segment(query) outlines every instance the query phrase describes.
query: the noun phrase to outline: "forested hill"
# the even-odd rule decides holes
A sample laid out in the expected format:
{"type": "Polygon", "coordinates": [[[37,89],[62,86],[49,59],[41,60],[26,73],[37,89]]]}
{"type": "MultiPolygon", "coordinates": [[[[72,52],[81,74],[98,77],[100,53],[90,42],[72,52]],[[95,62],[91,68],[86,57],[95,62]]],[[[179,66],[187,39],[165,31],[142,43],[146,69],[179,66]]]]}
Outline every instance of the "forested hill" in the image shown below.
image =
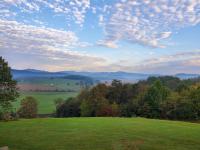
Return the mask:
{"type": "MultiPolygon", "coordinates": [[[[140,80],[145,80],[149,77],[153,76],[157,77],[162,75],[156,74],[146,74],[138,73],[120,72],[83,72],[69,71],[51,72],[44,71],[40,70],[29,69],[23,70],[14,70],[13,68],[12,73],[14,78],[16,79],[20,78],[37,77],[63,77],[71,75],[85,76],[95,79],[93,80],[106,81],[111,81],[114,79],[120,80],[126,82],[136,82],[140,80]]],[[[196,74],[187,74],[181,73],[183,74],[176,74],[172,76],[174,76],[180,78],[178,79],[183,79],[196,78],[200,76],[200,75],[196,74]]]]}

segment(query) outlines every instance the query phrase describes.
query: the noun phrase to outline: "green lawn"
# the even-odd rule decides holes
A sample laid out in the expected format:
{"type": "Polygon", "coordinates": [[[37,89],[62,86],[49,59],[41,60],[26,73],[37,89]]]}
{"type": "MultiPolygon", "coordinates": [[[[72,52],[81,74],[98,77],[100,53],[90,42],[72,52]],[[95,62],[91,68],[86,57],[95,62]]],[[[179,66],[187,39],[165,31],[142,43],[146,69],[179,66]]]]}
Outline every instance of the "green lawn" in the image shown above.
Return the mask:
{"type": "Polygon", "coordinates": [[[41,119],[25,120],[6,122],[0,122],[0,146],[9,146],[11,150],[132,150],[136,149],[145,150],[200,150],[200,124],[182,122],[154,120],[139,118],[76,118],[56,119],[50,118],[48,119],[41,119]]]}
{"type": "Polygon", "coordinates": [[[21,99],[22,99],[27,96],[31,96],[35,97],[38,101],[38,106],[39,112],[37,113],[42,114],[50,114],[54,112],[55,111],[55,107],[54,100],[57,98],[61,98],[66,99],[70,97],[76,96],[78,94],[75,92],[23,92],[20,94],[20,98],[18,98],[17,102],[14,103],[14,107],[17,108],[19,108],[20,103],[21,99]]]}

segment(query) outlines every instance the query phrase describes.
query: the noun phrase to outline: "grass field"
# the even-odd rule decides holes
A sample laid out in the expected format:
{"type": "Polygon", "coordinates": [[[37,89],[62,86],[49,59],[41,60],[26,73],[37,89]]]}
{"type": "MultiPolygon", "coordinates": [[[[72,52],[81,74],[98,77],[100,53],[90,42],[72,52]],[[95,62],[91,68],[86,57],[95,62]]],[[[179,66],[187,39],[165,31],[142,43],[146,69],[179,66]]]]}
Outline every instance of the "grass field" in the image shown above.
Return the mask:
{"type": "Polygon", "coordinates": [[[144,150],[200,150],[200,124],[182,122],[154,120],[139,118],[74,118],[58,119],[50,118],[48,119],[39,119],[25,120],[6,122],[0,122],[0,146],[9,146],[11,150],[139,150],[137,149],[144,150]]]}
{"type": "Polygon", "coordinates": [[[66,99],[70,97],[76,96],[77,94],[77,92],[21,92],[20,96],[17,101],[17,102],[14,103],[14,108],[19,108],[20,103],[21,99],[22,99],[27,96],[31,96],[35,97],[38,101],[38,108],[39,114],[50,114],[54,112],[55,111],[55,107],[54,100],[57,98],[61,98],[66,99]]]}

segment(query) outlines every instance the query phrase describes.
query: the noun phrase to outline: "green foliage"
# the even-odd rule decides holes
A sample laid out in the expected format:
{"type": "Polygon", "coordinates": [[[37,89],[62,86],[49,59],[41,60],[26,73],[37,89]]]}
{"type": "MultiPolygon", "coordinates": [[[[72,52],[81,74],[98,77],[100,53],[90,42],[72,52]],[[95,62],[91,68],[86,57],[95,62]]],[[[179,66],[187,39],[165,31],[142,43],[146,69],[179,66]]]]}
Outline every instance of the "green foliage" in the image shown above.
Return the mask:
{"type": "Polygon", "coordinates": [[[144,98],[145,104],[144,110],[145,109],[149,111],[148,114],[149,112],[149,117],[154,118],[159,118],[160,116],[160,111],[159,109],[161,102],[165,101],[168,95],[169,95],[169,91],[166,87],[165,88],[162,84],[160,80],[156,80],[158,81],[155,81],[153,85],[149,88],[144,98]]]}
{"type": "Polygon", "coordinates": [[[112,114],[110,114],[114,117],[119,116],[120,115],[120,111],[119,106],[117,103],[115,103],[111,104],[111,106],[112,114]]]}
{"type": "Polygon", "coordinates": [[[54,101],[54,102],[56,106],[56,108],[63,104],[64,103],[64,99],[60,98],[56,98],[54,101]]]}
{"type": "Polygon", "coordinates": [[[121,95],[123,91],[122,90],[123,85],[122,85],[121,81],[117,80],[113,80],[111,84],[109,93],[108,94],[108,99],[109,99],[111,103],[115,102],[119,104],[120,102],[121,104],[121,95]]]}
{"type": "MultiPolygon", "coordinates": [[[[1,116],[9,116],[10,113],[12,109],[12,102],[16,101],[16,99],[19,95],[16,85],[16,81],[12,79],[11,71],[10,67],[9,67],[7,62],[1,57],[0,58],[0,110],[1,116]]],[[[6,119],[10,117],[0,117],[0,119],[3,118],[3,119],[6,118],[6,119]]]]}
{"type": "Polygon", "coordinates": [[[38,104],[36,99],[32,97],[27,97],[23,99],[22,98],[21,105],[21,106],[18,111],[19,116],[23,118],[36,118],[37,116],[38,108],[38,104]]]}
{"type": "Polygon", "coordinates": [[[93,111],[92,113],[93,110],[92,107],[89,102],[90,101],[84,100],[82,100],[80,107],[81,112],[81,116],[83,117],[87,117],[92,116],[93,111]]]}
{"type": "MultiPolygon", "coordinates": [[[[173,77],[166,76],[164,77],[151,77],[145,81],[141,81],[135,84],[124,84],[120,81],[114,79],[111,85],[99,84],[92,88],[83,90],[76,98],[79,102],[76,107],[80,109],[80,116],[88,117],[103,116],[118,116],[129,117],[138,116],[150,118],[160,118],[178,120],[195,120],[200,119],[200,91],[199,84],[195,84],[189,85],[185,82],[173,77]]],[[[65,117],[70,116],[70,114],[63,116],[65,117]]],[[[64,109],[68,109],[68,105],[64,107],[67,107],[64,109]]]]}
{"type": "Polygon", "coordinates": [[[67,100],[58,104],[56,108],[56,116],[59,117],[79,117],[80,115],[80,107],[79,109],[80,105],[78,100],[77,102],[77,99],[73,98],[68,98],[67,100]]]}
{"type": "Polygon", "coordinates": [[[181,82],[181,80],[179,78],[171,76],[161,76],[159,77],[150,77],[145,81],[141,81],[145,84],[146,84],[150,85],[159,80],[163,86],[164,85],[166,87],[167,87],[172,90],[176,90],[178,86],[181,82]]]}

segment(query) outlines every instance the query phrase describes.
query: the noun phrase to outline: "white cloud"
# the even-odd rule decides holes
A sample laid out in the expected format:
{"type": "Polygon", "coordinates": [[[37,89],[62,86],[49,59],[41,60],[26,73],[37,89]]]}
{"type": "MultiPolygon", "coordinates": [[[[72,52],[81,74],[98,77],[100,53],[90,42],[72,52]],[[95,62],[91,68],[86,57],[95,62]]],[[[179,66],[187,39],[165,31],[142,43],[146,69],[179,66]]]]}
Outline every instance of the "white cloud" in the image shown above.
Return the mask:
{"type": "Polygon", "coordinates": [[[168,55],[158,57],[144,60],[133,66],[132,69],[133,70],[141,72],[156,73],[170,74],[181,73],[192,73],[190,72],[196,73],[200,73],[200,50],[193,50],[195,51],[190,51],[168,55]]]}
{"type": "Polygon", "coordinates": [[[82,52],[83,53],[73,50],[80,47],[87,46],[88,43],[80,42],[75,33],[70,31],[66,31],[58,30],[50,28],[39,27],[27,25],[13,21],[0,20],[0,54],[8,58],[11,63],[16,67],[22,65],[32,67],[32,68],[40,66],[41,69],[50,70],[58,69],[59,68],[63,70],[71,69],[76,70],[92,70],[97,69],[101,66],[106,64],[106,59],[92,55],[82,52]],[[16,64],[14,63],[15,57],[19,59],[16,60],[16,64]],[[47,66],[52,66],[48,68],[47,66]]]}
{"type": "Polygon", "coordinates": [[[46,7],[55,13],[53,14],[60,14],[65,16],[67,25],[72,23],[69,21],[73,21],[78,24],[82,27],[85,21],[86,15],[89,10],[94,14],[99,21],[99,25],[104,28],[105,35],[105,39],[100,41],[105,41],[104,45],[110,47],[116,47],[117,43],[123,40],[128,41],[131,43],[135,43],[151,47],[156,47],[163,48],[167,46],[162,43],[165,43],[165,39],[169,38],[173,33],[183,27],[195,25],[200,23],[200,0],[133,0],[116,0],[111,2],[107,1],[101,0],[102,6],[96,6],[94,1],[86,0],[36,0],[32,1],[26,0],[0,0],[0,18],[4,19],[7,18],[12,18],[20,14],[15,12],[14,10],[19,10],[24,13],[28,13],[37,12],[41,13],[46,7]],[[110,46],[110,42],[111,43],[116,46],[110,46]]]}
{"type": "Polygon", "coordinates": [[[116,42],[106,40],[104,41],[99,41],[98,40],[97,45],[102,46],[104,46],[110,48],[118,48],[118,46],[114,43],[116,42]]]}
{"type": "Polygon", "coordinates": [[[105,24],[104,28],[106,35],[106,39],[112,41],[116,42],[122,40],[128,41],[132,43],[136,43],[152,47],[160,47],[162,48],[166,46],[162,44],[165,38],[169,38],[173,32],[183,27],[195,25],[200,23],[200,12],[199,14],[200,6],[200,0],[156,0],[152,1],[148,0],[118,0],[113,7],[109,8],[110,15],[104,14],[104,24],[105,24]]]}
{"type": "Polygon", "coordinates": [[[67,18],[70,18],[75,21],[75,23],[82,25],[84,23],[86,11],[90,8],[90,0],[54,0],[50,1],[46,0],[36,0],[32,1],[24,0],[1,0],[0,3],[0,9],[3,10],[4,8],[4,12],[0,12],[0,17],[3,18],[9,18],[12,16],[13,18],[13,14],[11,13],[14,13],[12,7],[14,7],[18,9],[22,12],[25,13],[29,13],[42,11],[42,9],[47,7],[48,8],[53,11],[57,14],[61,14],[66,15],[67,18]]]}

